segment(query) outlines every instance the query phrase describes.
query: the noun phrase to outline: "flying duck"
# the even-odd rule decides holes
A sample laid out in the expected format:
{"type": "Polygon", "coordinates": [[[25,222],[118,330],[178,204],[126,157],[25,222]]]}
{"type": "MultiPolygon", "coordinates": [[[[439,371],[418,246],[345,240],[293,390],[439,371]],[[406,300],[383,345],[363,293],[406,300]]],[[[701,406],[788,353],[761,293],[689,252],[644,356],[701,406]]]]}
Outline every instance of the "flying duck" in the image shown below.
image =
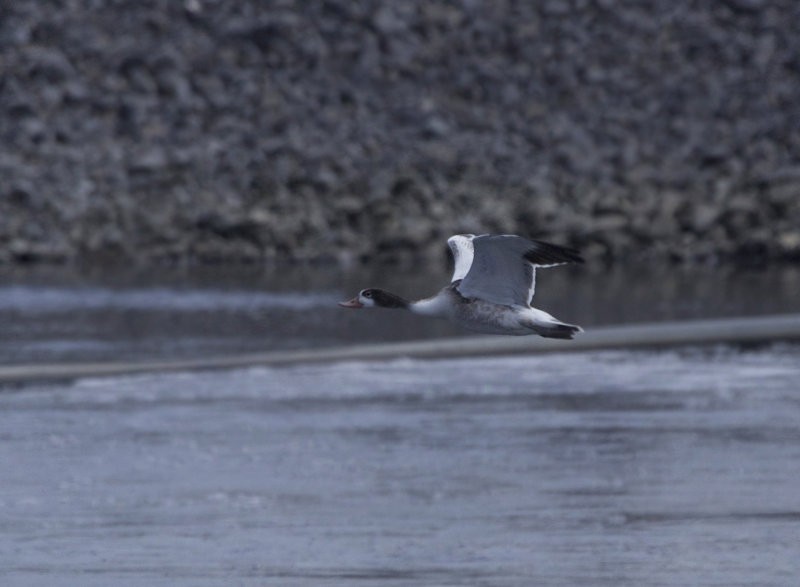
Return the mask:
{"type": "Polygon", "coordinates": [[[584,263],[577,250],[513,235],[480,235],[464,234],[451,236],[447,242],[453,254],[455,265],[451,283],[434,296],[411,302],[385,290],[374,288],[362,289],[356,297],[338,305],[348,308],[372,308],[376,307],[408,310],[417,314],[448,319],[470,330],[491,334],[524,335],[537,334],[546,338],[572,339],[576,333],[583,331],[581,327],[561,322],[549,314],[530,305],[534,294],[536,269],[571,263],[584,263]]]}

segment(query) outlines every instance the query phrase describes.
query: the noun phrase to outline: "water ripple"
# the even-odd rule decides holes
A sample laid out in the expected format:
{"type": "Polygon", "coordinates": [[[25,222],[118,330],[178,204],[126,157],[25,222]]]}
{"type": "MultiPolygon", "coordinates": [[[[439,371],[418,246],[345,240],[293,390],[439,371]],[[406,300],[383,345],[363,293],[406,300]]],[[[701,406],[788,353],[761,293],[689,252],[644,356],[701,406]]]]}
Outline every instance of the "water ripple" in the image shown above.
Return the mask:
{"type": "Polygon", "coordinates": [[[239,290],[185,290],[174,288],[156,288],[116,290],[109,288],[88,287],[84,288],[8,286],[0,288],[0,311],[10,311],[28,314],[63,313],[74,311],[123,310],[198,312],[203,311],[271,309],[301,310],[334,306],[339,297],[331,292],[306,293],[302,292],[258,292],[239,290]]]}

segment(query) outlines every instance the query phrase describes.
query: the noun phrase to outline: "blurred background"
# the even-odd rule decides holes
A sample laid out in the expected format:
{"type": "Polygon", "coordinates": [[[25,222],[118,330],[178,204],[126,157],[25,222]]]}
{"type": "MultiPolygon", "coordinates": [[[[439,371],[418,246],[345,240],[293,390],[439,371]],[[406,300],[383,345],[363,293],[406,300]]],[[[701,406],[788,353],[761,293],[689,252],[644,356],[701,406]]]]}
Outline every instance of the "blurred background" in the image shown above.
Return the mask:
{"type": "Polygon", "coordinates": [[[336,312],[332,303],[365,286],[391,287],[410,298],[430,295],[449,279],[445,239],[453,233],[514,233],[577,247],[591,262],[579,271],[558,269],[540,280],[541,307],[581,324],[775,312],[793,308],[800,277],[800,42],[795,30],[800,8],[793,0],[650,1],[614,2],[599,0],[404,2],[352,1],[78,0],[3,2],[0,10],[0,320],[7,334],[0,351],[1,362],[232,352],[249,349],[330,345],[342,340],[418,338],[459,333],[446,326],[388,316],[380,330],[361,314],[336,312]]]}
{"type": "Polygon", "coordinates": [[[800,9],[794,0],[646,1],[563,0],[475,2],[379,1],[56,0],[7,2],[0,9],[2,80],[0,87],[0,258],[7,262],[47,262],[94,258],[143,261],[337,260],[439,256],[444,238],[457,232],[507,232],[532,235],[580,247],[588,257],[681,259],[799,258],[800,249],[800,43],[795,28],[800,9]]]}

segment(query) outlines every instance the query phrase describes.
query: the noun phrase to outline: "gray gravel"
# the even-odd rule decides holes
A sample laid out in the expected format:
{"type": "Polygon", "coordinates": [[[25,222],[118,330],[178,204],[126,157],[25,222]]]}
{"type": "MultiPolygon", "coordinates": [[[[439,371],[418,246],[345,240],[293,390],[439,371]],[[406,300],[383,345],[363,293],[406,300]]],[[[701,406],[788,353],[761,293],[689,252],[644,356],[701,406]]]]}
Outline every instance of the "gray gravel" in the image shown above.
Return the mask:
{"type": "Polygon", "coordinates": [[[611,2],[604,0],[397,2],[356,1],[80,0],[54,3],[23,0],[0,5],[0,262],[113,258],[204,260],[341,259],[441,254],[442,239],[453,232],[515,232],[579,246],[590,257],[652,256],[678,259],[800,257],[800,38],[800,5],[793,0],[661,1],[611,2]]]}

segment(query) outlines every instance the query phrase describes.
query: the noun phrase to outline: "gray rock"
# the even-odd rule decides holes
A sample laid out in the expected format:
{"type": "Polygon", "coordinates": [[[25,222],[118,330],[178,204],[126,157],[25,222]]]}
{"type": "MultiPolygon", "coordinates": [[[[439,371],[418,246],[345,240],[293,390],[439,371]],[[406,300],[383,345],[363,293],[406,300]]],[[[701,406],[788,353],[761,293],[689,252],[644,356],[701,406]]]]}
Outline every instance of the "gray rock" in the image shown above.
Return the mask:
{"type": "Polygon", "coordinates": [[[692,211],[692,230],[697,233],[704,233],[716,223],[720,216],[720,211],[717,207],[701,203],[694,207],[692,211]]]}
{"type": "Polygon", "coordinates": [[[791,230],[778,235],[777,243],[782,253],[787,255],[796,256],[800,255],[800,230],[791,230]]]}
{"type": "Polygon", "coordinates": [[[42,3],[7,3],[0,26],[3,78],[0,94],[0,240],[17,244],[0,254],[4,262],[86,256],[101,251],[144,258],[240,259],[370,255],[363,236],[381,239],[381,256],[400,256],[438,250],[449,231],[514,232],[587,245],[587,254],[623,256],[646,253],[690,259],[694,250],[708,256],[791,250],[791,237],[764,242],[764,228],[790,235],[800,215],[800,164],[797,138],[791,131],[800,119],[797,14],[795,0],[726,0],[722,3],[646,2],[621,8],[608,0],[548,0],[544,2],[386,2],[329,0],[325,2],[159,2],[146,6],[133,0],[108,3],[77,0],[60,6],[57,16],[42,3]]]}

